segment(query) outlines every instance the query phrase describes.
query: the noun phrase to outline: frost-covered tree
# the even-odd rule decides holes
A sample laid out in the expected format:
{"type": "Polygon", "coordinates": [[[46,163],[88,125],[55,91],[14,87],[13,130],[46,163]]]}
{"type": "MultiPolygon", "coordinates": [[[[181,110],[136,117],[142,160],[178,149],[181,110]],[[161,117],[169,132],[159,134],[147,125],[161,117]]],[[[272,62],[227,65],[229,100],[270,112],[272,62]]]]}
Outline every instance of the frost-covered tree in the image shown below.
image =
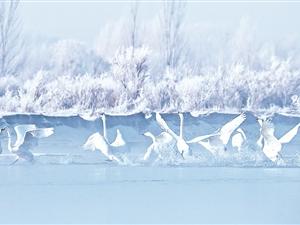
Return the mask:
{"type": "Polygon", "coordinates": [[[165,65],[172,68],[176,67],[183,59],[186,50],[186,46],[182,32],[185,13],[186,3],[181,1],[170,0],[172,1],[164,1],[162,11],[160,17],[160,24],[161,46],[161,53],[163,57],[165,65]]]}
{"type": "Polygon", "coordinates": [[[11,1],[0,2],[0,74],[3,76],[9,74],[15,74],[19,71],[22,64],[21,53],[23,43],[20,36],[21,34],[21,28],[18,13],[17,14],[19,2],[18,0],[9,0],[11,1]]]}
{"type": "Polygon", "coordinates": [[[88,49],[83,43],[73,40],[61,40],[54,44],[52,48],[52,62],[50,63],[55,73],[61,73],[71,75],[81,75],[86,73],[93,74],[99,74],[103,72],[108,66],[100,57],[95,55],[93,51],[88,49]]]}
{"type": "MultiPolygon", "coordinates": [[[[141,97],[141,94],[143,87],[145,81],[148,76],[148,67],[147,63],[149,52],[149,48],[145,47],[136,48],[134,56],[132,56],[132,50],[133,46],[125,49],[123,48],[118,51],[113,59],[111,67],[111,71],[112,75],[115,79],[117,81],[121,83],[124,90],[126,101],[130,101],[134,101],[141,97]]],[[[133,102],[129,104],[134,104],[133,102]]]]}

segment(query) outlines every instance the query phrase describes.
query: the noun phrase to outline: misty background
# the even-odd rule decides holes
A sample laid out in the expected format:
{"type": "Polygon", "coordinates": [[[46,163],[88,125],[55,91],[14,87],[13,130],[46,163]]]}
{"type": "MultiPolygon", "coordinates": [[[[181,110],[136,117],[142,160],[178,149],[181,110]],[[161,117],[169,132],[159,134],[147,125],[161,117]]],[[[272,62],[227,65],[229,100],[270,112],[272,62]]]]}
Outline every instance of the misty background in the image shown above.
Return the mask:
{"type": "Polygon", "coordinates": [[[0,108],[2,112],[35,113],[57,113],[106,112],[127,114],[128,113],[156,111],[166,112],[189,111],[238,111],[242,110],[259,111],[288,111],[298,112],[300,108],[300,89],[299,30],[300,24],[299,15],[300,3],[268,2],[261,3],[237,2],[186,2],[180,1],[142,2],[96,2],[56,1],[52,2],[32,1],[7,1],[0,4],[0,57],[0,108]]]}

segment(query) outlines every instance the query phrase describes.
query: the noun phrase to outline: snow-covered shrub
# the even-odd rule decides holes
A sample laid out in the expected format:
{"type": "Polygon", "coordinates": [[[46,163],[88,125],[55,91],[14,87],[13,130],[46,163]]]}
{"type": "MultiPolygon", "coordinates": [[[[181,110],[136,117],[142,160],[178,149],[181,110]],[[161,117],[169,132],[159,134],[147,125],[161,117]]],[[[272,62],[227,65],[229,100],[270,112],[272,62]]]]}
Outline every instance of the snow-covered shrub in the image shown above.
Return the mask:
{"type": "Polygon", "coordinates": [[[123,48],[117,51],[111,63],[111,68],[110,73],[116,82],[119,82],[122,86],[123,91],[126,103],[129,107],[132,104],[136,104],[136,102],[142,95],[143,87],[146,79],[149,75],[147,62],[148,58],[149,50],[147,47],[142,47],[134,49],[131,47],[125,49],[123,48]]]}

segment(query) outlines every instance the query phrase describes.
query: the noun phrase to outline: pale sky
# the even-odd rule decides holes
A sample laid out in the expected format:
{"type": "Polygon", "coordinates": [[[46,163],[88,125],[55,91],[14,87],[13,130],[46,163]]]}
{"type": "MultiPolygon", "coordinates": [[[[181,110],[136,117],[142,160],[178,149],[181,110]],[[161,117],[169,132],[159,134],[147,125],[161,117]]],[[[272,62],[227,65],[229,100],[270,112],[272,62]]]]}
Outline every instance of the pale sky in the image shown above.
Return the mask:
{"type": "MultiPolygon", "coordinates": [[[[21,0],[20,9],[21,18],[23,22],[23,28],[26,33],[48,37],[77,39],[88,43],[93,41],[96,37],[98,32],[106,23],[124,18],[129,15],[130,3],[120,2],[87,2],[65,1],[61,2],[57,1],[53,2],[49,1],[31,1],[21,0]]],[[[280,38],[284,36],[300,36],[300,3],[259,3],[231,2],[217,3],[191,2],[187,4],[186,24],[191,24],[195,23],[216,26],[223,26],[233,28],[238,25],[241,18],[245,17],[249,18],[256,27],[259,35],[269,38],[280,38]]],[[[162,3],[156,2],[157,3],[143,2],[140,5],[139,17],[141,21],[148,21],[157,15],[161,7],[162,3]]]]}

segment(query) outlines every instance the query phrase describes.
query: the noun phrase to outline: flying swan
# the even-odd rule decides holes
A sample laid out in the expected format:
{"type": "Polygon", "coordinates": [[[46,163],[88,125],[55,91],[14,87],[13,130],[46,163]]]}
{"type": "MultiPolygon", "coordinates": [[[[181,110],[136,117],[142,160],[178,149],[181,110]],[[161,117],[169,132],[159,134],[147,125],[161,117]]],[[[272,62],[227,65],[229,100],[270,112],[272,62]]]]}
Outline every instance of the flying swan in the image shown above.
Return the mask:
{"type": "Polygon", "coordinates": [[[95,133],[91,135],[83,146],[86,149],[94,151],[97,149],[105,156],[109,159],[109,160],[118,162],[119,164],[123,164],[123,160],[116,156],[114,153],[115,152],[119,150],[124,150],[126,147],[126,142],[125,142],[119,129],[117,129],[117,135],[115,140],[113,143],[109,143],[108,141],[106,129],[106,118],[104,113],[101,117],[103,125],[103,135],[102,135],[98,132],[95,133]]]}
{"type": "Polygon", "coordinates": [[[299,127],[300,123],[298,124],[279,139],[277,139],[274,135],[274,125],[271,121],[267,120],[263,120],[259,119],[258,121],[261,126],[261,131],[262,139],[261,143],[262,147],[262,150],[267,157],[272,161],[274,162],[278,161],[281,157],[280,156],[280,152],[282,149],[282,145],[288,143],[295,137],[298,132],[299,127]]]}
{"type": "Polygon", "coordinates": [[[176,141],[176,143],[177,149],[184,159],[185,158],[192,154],[191,153],[189,146],[183,137],[183,114],[181,113],[178,114],[180,119],[180,131],[179,136],[171,130],[165,121],[158,112],[157,114],[156,112],[156,120],[159,125],[163,130],[171,135],[176,141]]]}
{"type": "Polygon", "coordinates": [[[199,136],[189,141],[186,142],[189,143],[196,143],[200,144],[214,155],[218,154],[222,154],[227,150],[226,147],[232,134],[245,120],[247,116],[243,113],[238,116],[229,122],[224,125],[224,126],[213,133],[208,135],[199,136]]]}
{"type": "Polygon", "coordinates": [[[19,125],[15,126],[13,130],[16,134],[16,140],[14,144],[12,144],[11,135],[11,129],[7,126],[3,129],[7,131],[8,143],[8,150],[12,153],[17,155],[17,158],[11,165],[15,164],[19,159],[24,159],[28,161],[33,162],[34,160],[34,156],[30,150],[31,150],[38,145],[38,139],[43,138],[49,137],[50,136],[54,133],[54,129],[52,128],[39,128],[35,125],[33,124],[29,124],[27,125],[19,125]]]}

